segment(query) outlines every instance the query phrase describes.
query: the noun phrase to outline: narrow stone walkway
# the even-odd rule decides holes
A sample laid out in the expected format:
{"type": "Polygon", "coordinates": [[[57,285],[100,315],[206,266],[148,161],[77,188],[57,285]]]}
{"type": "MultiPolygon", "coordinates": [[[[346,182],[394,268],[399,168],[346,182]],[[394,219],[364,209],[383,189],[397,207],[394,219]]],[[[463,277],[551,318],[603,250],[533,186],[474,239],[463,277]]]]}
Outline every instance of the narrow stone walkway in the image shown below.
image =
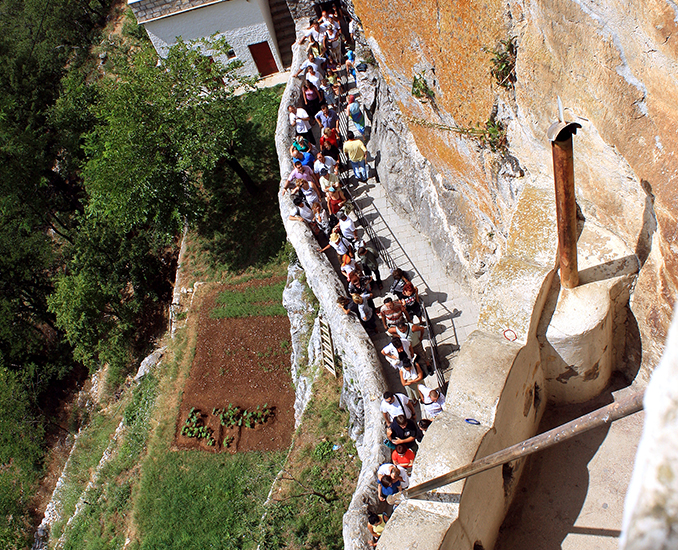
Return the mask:
{"type": "Polygon", "coordinates": [[[380,238],[382,243],[396,264],[408,273],[413,283],[417,286],[427,308],[436,336],[440,358],[444,369],[449,367],[460,346],[471,332],[476,328],[479,310],[478,306],[458,282],[446,274],[443,264],[436,256],[427,237],[415,229],[407,220],[404,213],[400,213],[390,202],[382,186],[372,177],[368,182],[355,190],[356,200],[364,215],[380,238]]]}
{"type": "MultiPolygon", "coordinates": [[[[357,185],[353,177],[350,192],[367,221],[378,236],[383,247],[396,265],[403,270],[418,289],[426,307],[437,343],[439,367],[447,380],[460,346],[477,326],[479,308],[473,298],[460,283],[447,275],[442,263],[435,254],[427,237],[412,226],[402,212],[390,202],[383,188],[375,175],[374,162],[368,162],[369,179],[367,183],[357,185]]],[[[403,391],[397,371],[382,358],[385,377],[391,390],[403,391]]],[[[381,293],[375,287],[375,304],[380,307],[392,281],[388,266],[382,263],[380,270],[385,285],[381,293]]],[[[351,130],[358,136],[354,123],[340,110],[340,127],[344,138],[347,131],[351,130]]],[[[380,332],[372,338],[378,352],[388,344],[390,337],[380,326],[380,332]]],[[[437,376],[429,376],[424,381],[428,387],[439,387],[437,376]]],[[[347,84],[348,94],[356,94],[359,101],[360,97],[351,78],[347,84]]],[[[363,143],[369,140],[371,128],[368,122],[363,143]]],[[[426,339],[424,346],[430,359],[431,351],[429,343],[426,339]]],[[[363,230],[362,237],[368,242],[368,237],[363,230]]],[[[355,213],[350,215],[356,221],[355,213]]]]}

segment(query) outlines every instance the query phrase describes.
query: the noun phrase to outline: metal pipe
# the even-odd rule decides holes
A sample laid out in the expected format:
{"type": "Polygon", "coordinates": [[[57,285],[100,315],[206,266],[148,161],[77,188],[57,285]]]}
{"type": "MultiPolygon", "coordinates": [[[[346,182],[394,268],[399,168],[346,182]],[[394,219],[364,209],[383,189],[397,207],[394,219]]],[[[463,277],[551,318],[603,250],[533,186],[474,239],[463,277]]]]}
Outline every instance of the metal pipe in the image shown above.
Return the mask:
{"type": "Polygon", "coordinates": [[[558,230],[558,245],[561,285],[565,288],[575,288],[579,283],[577,259],[577,226],[574,178],[573,144],[572,137],[581,126],[576,123],[557,122],[550,127],[547,134],[551,141],[554,172],[556,206],[558,230]]]}
{"type": "Polygon", "coordinates": [[[530,455],[558,444],[593,429],[638,412],[643,408],[642,403],[644,392],[640,391],[618,402],[610,404],[546,432],[521,442],[456,469],[448,473],[407,489],[400,494],[405,499],[419,498],[430,491],[498,466],[530,455]]]}

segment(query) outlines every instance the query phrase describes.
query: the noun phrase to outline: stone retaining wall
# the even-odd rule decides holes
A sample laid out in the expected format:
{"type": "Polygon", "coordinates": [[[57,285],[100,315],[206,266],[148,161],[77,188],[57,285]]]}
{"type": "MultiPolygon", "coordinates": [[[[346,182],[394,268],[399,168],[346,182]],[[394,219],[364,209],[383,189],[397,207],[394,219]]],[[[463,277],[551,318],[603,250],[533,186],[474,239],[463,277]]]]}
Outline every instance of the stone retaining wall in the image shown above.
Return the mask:
{"type": "MultiPolygon", "coordinates": [[[[318,243],[306,224],[288,219],[293,206],[289,196],[279,193],[279,199],[281,216],[290,242],[296,251],[299,262],[306,275],[306,282],[319,301],[321,311],[331,328],[335,350],[342,360],[344,384],[343,400],[350,413],[352,422],[351,435],[355,440],[362,467],[353,499],[344,517],[344,540],[346,549],[367,549],[366,510],[369,504],[376,504],[375,475],[377,467],[387,459],[387,449],[381,444],[385,436],[380,406],[381,397],[386,387],[376,350],[356,317],[346,315],[336,304],[337,297],[345,295],[345,290],[333,267],[324,254],[318,252],[318,243]]],[[[291,76],[281,102],[276,133],[276,145],[279,158],[281,177],[286,177],[292,167],[288,151],[293,135],[293,129],[289,124],[287,106],[299,99],[300,81],[291,76]]],[[[295,73],[303,58],[303,50],[295,46],[291,72],[295,73]]]]}

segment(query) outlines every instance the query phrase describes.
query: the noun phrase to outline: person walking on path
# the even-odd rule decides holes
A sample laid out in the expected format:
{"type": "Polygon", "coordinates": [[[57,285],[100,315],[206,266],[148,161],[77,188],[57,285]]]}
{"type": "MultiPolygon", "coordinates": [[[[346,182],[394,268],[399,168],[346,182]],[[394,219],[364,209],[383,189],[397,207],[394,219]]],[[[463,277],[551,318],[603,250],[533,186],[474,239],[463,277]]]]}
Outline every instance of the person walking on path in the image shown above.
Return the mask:
{"type": "Polygon", "coordinates": [[[366,275],[371,276],[374,274],[377,285],[380,290],[383,289],[383,285],[378,265],[378,255],[372,247],[366,246],[359,247],[358,253],[359,259],[363,267],[363,270],[366,275]]]}
{"type": "Polygon", "coordinates": [[[424,376],[422,370],[416,361],[404,361],[404,365],[399,371],[400,380],[411,402],[416,404],[419,397],[417,390],[417,384],[423,380],[424,376]]]}
{"type": "Polygon", "coordinates": [[[434,373],[432,368],[422,344],[422,338],[425,334],[425,329],[421,326],[417,324],[410,325],[406,320],[401,318],[397,325],[388,328],[388,333],[395,337],[399,337],[408,340],[417,356],[418,359],[422,361],[425,371],[430,375],[434,373]]]}
{"type": "Polygon", "coordinates": [[[390,425],[394,418],[400,415],[404,415],[407,418],[412,418],[415,414],[415,410],[413,405],[405,394],[399,393],[393,393],[388,391],[383,393],[383,398],[380,405],[380,411],[382,412],[387,427],[390,425]]]}
{"type": "Polygon", "coordinates": [[[360,140],[356,138],[352,131],[347,132],[347,139],[343,146],[344,153],[348,156],[351,167],[357,180],[365,183],[368,179],[366,164],[366,155],[367,151],[364,144],[360,140]]]}
{"type": "Polygon", "coordinates": [[[398,415],[393,421],[387,431],[387,437],[392,444],[394,449],[399,444],[404,445],[410,449],[416,454],[418,447],[416,439],[419,434],[419,431],[415,422],[412,418],[408,419],[403,415],[398,415]]]}
{"type": "Polygon", "coordinates": [[[386,514],[378,514],[371,512],[368,515],[368,530],[372,536],[372,540],[367,543],[372,547],[376,547],[379,539],[381,536],[389,518],[386,514]]]}
{"type": "Polygon", "coordinates": [[[421,400],[426,418],[433,419],[443,411],[443,407],[445,403],[445,397],[438,389],[431,389],[422,384],[418,384],[418,390],[421,400]]]}
{"type": "Polygon", "coordinates": [[[359,317],[363,326],[368,333],[376,333],[376,317],[373,310],[368,304],[369,294],[366,293],[362,295],[354,294],[352,296],[352,301],[358,305],[359,317]]]}
{"type": "Polygon", "coordinates": [[[356,100],[354,95],[349,95],[347,99],[348,104],[346,108],[346,114],[353,122],[355,126],[356,130],[361,136],[364,135],[365,129],[365,118],[364,114],[361,109],[358,101],[356,100]]]}
{"type": "Polygon", "coordinates": [[[338,121],[338,117],[336,113],[333,109],[330,109],[327,103],[323,103],[320,107],[320,111],[315,114],[315,118],[322,128],[322,129],[329,128],[336,129],[338,121]]]}
{"type": "Polygon", "coordinates": [[[389,327],[395,326],[403,319],[410,321],[409,317],[405,308],[399,301],[394,301],[391,297],[387,296],[384,300],[379,312],[379,314],[382,320],[385,330],[389,330],[389,327]]]}

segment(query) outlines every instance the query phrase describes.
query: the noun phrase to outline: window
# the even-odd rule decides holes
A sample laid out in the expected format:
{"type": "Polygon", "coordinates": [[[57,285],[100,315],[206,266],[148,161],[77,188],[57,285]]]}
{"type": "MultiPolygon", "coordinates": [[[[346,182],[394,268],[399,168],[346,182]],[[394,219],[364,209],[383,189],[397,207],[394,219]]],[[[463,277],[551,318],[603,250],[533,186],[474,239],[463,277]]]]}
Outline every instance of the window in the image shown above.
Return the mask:
{"type": "Polygon", "coordinates": [[[229,49],[227,53],[227,56],[229,60],[231,60],[237,57],[235,52],[233,49],[229,49]]]}

